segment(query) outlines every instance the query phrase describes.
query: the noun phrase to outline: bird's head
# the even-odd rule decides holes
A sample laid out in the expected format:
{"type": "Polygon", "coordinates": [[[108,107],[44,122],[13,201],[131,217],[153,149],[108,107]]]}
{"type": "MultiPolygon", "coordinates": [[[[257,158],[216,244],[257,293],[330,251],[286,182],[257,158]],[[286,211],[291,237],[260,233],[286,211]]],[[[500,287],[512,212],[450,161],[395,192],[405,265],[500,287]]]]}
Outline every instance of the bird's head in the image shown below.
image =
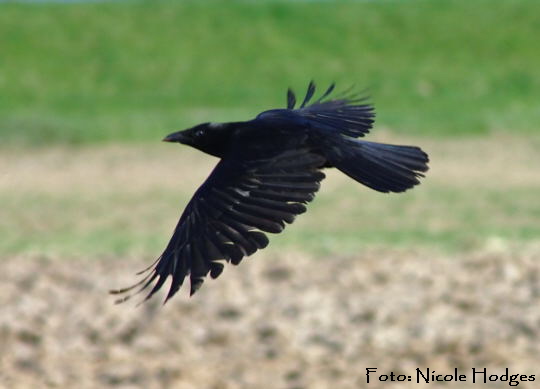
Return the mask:
{"type": "Polygon", "coordinates": [[[228,126],[224,123],[204,123],[188,129],[172,133],[166,136],[162,141],[169,142],[175,142],[191,146],[212,155],[220,156],[217,149],[224,146],[224,136],[226,135],[228,126]]]}
{"type": "Polygon", "coordinates": [[[165,142],[174,142],[193,146],[202,140],[209,132],[210,127],[210,123],[203,123],[191,128],[185,130],[174,132],[166,136],[163,140],[165,142]]]}

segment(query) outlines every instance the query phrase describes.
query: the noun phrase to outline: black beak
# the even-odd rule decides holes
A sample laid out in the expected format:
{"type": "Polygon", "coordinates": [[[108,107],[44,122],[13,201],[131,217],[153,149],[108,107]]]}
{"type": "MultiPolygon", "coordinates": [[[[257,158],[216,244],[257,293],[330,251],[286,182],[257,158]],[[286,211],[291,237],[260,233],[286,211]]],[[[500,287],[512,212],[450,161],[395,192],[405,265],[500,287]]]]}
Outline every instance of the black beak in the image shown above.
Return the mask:
{"type": "Polygon", "coordinates": [[[178,132],[172,133],[166,136],[162,141],[167,142],[173,142],[184,143],[184,142],[186,139],[185,133],[184,135],[182,130],[178,132]]]}

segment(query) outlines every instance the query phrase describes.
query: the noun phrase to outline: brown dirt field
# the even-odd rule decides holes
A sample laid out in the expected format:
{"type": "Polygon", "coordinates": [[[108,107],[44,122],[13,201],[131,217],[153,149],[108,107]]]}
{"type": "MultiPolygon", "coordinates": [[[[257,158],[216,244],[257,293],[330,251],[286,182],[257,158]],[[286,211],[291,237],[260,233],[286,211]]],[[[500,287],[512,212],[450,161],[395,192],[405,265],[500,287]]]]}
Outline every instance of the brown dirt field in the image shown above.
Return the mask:
{"type": "MultiPolygon", "coordinates": [[[[136,309],[133,302],[117,306],[105,291],[134,282],[133,271],[144,265],[137,260],[112,258],[95,260],[18,257],[4,258],[2,264],[0,298],[3,313],[0,317],[0,386],[7,388],[89,388],[108,387],[131,388],[383,388],[414,388],[417,383],[365,384],[365,367],[377,367],[381,373],[393,372],[415,376],[416,367],[450,373],[457,367],[468,377],[468,382],[440,386],[465,388],[482,387],[471,383],[471,367],[487,368],[490,373],[503,374],[506,367],[514,374],[540,374],[540,247],[508,247],[495,244],[481,252],[447,256],[425,251],[369,250],[356,257],[310,258],[302,254],[287,253],[273,258],[263,253],[237,267],[228,267],[218,280],[210,281],[192,298],[187,298],[186,289],[162,308],[162,294],[136,309]]],[[[518,387],[533,388],[538,384],[525,382],[518,387]]],[[[506,383],[487,387],[507,387],[506,383]]]]}
{"type": "MultiPolygon", "coordinates": [[[[96,147],[36,149],[30,153],[19,150],[3,150],[0,154],[0,166],[10,166],[0,174],[0,191],[6,190],[19,192],[36,191],[58,194],[63,192],[76,193],[117,191],[136,192],[155,189],[179,191],[187,187],[196,187],[208,175],[217,160],[190,148],[173,145],[157,144],[147,145],[112,145],[96,147]]],[[[501,134],[478,138],[434,140],[427,138],[401,138],[380,131],[369,139],[371,140],[400,144],[418,144],[430,154],[430,169],[426,182],[435,185],[469,186],[496,187],[540,186],[540,175],[537,168],[540,164],[540,140],[538,136],[528,138],[507,136],[501,134]]],[[[344,174],[331,170],[321,189],[323,192],[350,180],[344,174]]]]}

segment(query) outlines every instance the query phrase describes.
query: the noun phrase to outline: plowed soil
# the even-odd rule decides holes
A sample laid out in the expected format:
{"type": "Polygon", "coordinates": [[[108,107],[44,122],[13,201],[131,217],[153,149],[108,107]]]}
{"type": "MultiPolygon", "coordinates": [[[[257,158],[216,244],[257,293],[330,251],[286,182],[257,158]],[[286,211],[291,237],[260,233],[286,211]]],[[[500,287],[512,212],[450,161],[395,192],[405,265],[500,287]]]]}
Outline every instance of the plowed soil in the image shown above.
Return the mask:
{"type": "MultiPolygon", "coordinates": [[[[415,368],[429,368],[447,375],[456,368],[468,376],[468,381],[443,387],[484,387],[472,383],[471,368],[487,368],[490,374],[503,374],[508,367],[511,374],[540,374],[540,247],[508,247],[495,242],[480,253],[439,255],[426,251],[369,250],[356,257],[310,258],[303,254],[261,255],[244,261],[239,267],[228,267],[218,280],[207,281],[198,293],[189,299],[186,289],[162,307],[163,293],[137,308],[134,301],[115,306],[107,289],[128,285],[137,279],[132,273],[144,265],[139,259],[123,258],[74,259],[70,260],[27,256],[3,258],[0,279],[0,350],[0,386],[7,388],[59,387],[64,388],[138,387],[151,388],[410,388],[417,387],[415,368]],[[376,367],[380,373],[412,374],[414,382],[366,384],[366,367],[376,367]]],[[[519,387],[534,388],[536,383],[524,382],[519,387]]],[[[492,383],[490,387],[507,387],[508,383],[492,383]]]]}

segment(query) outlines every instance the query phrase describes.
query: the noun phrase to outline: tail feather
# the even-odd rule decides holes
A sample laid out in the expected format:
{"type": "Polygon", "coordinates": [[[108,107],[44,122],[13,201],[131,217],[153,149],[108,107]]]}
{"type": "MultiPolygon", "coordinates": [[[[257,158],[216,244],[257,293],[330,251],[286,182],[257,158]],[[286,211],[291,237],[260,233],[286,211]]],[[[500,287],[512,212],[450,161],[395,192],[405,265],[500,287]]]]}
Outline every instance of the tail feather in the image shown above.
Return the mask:
{"type": "Polygon", "coordinates": [[[391,145],[371,142],[350,138],[340,137],[338,141],[326,150],[329,162],[338,169],[357,181],[375,190],[382,192],[402,192],[420,183],[419,178],[425,176],[421,173],[427,172],[429,159],[427,154],[418,147],[412,146],[391,145]]]}

